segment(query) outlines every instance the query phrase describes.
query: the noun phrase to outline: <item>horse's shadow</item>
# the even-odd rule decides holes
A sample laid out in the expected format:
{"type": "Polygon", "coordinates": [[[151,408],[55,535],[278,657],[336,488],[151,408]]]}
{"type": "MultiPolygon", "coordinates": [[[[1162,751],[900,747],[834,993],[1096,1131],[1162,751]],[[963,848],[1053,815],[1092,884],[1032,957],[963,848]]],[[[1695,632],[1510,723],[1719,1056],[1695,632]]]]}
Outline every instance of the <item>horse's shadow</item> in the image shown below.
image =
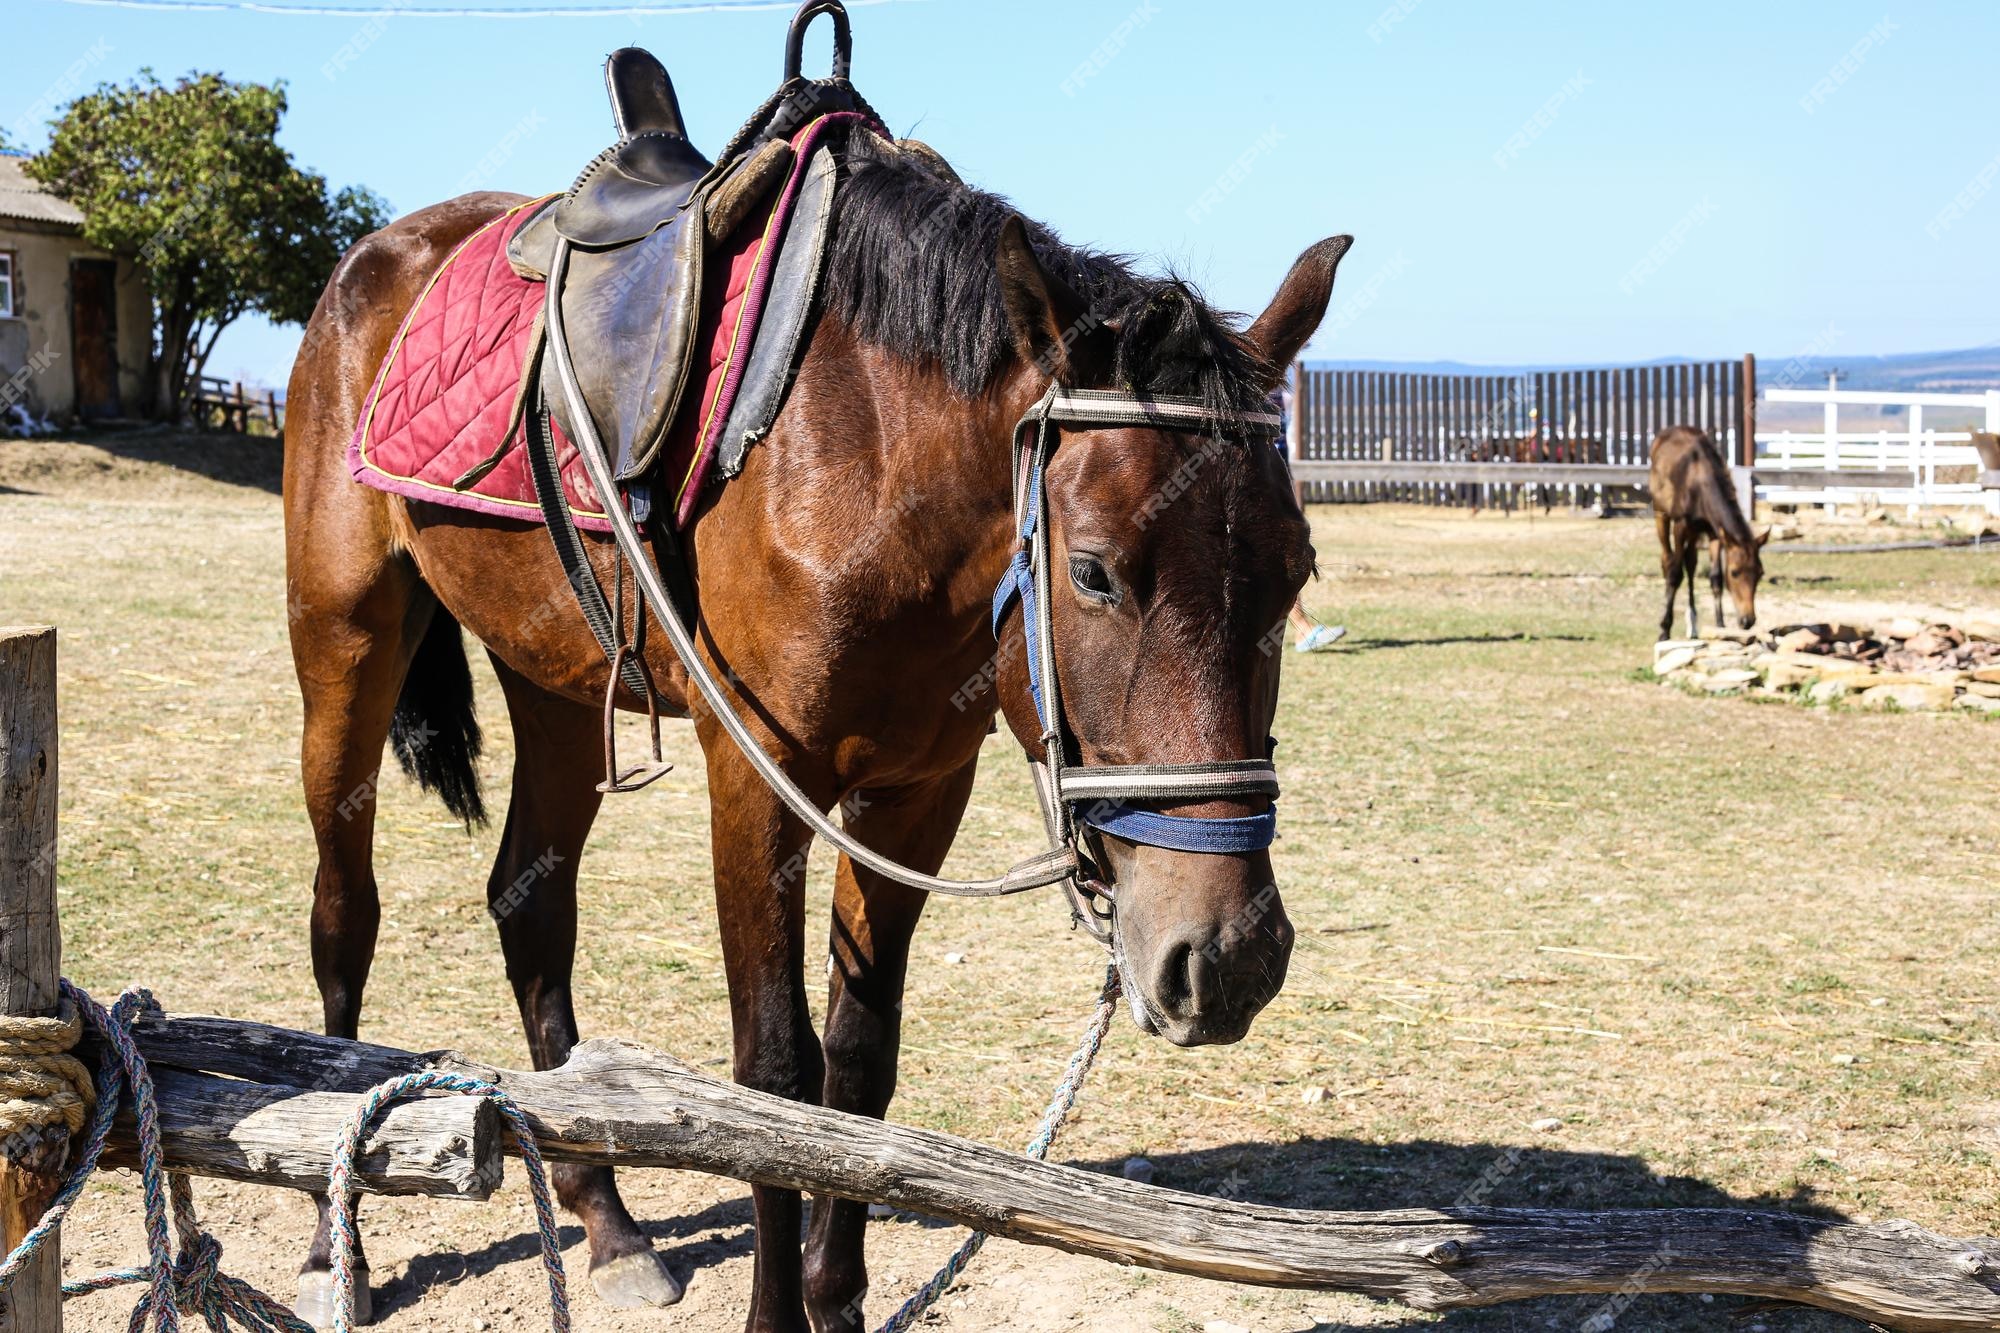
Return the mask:
{"type": "MultiPolygon", "coordinates": [[[[1191,1193],[1292,1208],[1360,1211],[1415,1207],[1518,1207],[1578,1209],[1728,1208],[1791,1212],[1839,1221],[1844,1216],[1800,1189],[1737,1195],[1693,1177],[1659,1174],[1639,1157],[1553,1148],[1420,1140],[1382,1145],[1352,1139],[1314,1138],[1285,1143],[1243,1142],[1190,1151],[1149,1154],[1154,1184],[1191,1193]]],[[[1847,1333],[1867,1327],[1859,1322],[1795,1307],[1753,1306],[1737,1298],[1656,1295],[1622,1299],[1613,1311],[1603,1296],[1557,1298],[1358,1324],[1263,1319],[1258,1327],[1308,1333],[1395,1329],[1482,1333],[1611,1327],[1652,1330],[1717,1328],[1753,1313],[1776,1333],[1847,1333]]],[[[753,1222],[748,1199],[715,1200],[696,1213],[642,1223],[680,1279],[752,1252],[753,1222]]],[[[418,1256],[399,1277],[377,1286],[376,1309],[384,1315],[413,1306],[463,1280],[538,1255],[538,1242],[530,1230],[465,1253],[443,1252],[418,1256]]],[[[566,1220],[560,1237],[581,1278],[584,1250],[582,1228],[566,1220]]],[[[1123,1159],[1068,1162],[1093,1172],[1119,1174],[1126,1165],[1123,1159]]],[[[948,1225],[904,1214],[900,1224],[948,1225]]]]}
{"type": "MultiPolygon", "coordinates": [[[[1180,1153],[1149,1154],[1155,1184],[1187,1192],[1300,1209],[1370,1211],[1402,1208],[1507,1207],[1587,1210],[1724,1208],[1796,1213],[1835,1221],[1845,1215],[1815,1202],[1809,1190],[1795,1189],[1738,1196],[1695,1177],[1659,1173],[1640,1157],[1554,1148],[1420,1140],[1382,1144],[1339,1138],[1310,1138],[1282,1144],[1238,1143],[1180,1153]]],[[[1776,1333],[1854,1333],[1868,1325],[1815,1310],[1688,1295],[1555,1297],[1436,1315],[1415,1313],[1351,1324],[1272,1316],[1257,1327],[1291,1333],[1379,1333],[1383,1330],[1442,1330],[1449,1333],[1540,1333],[1546,1330],[1688,1330],[1718,1328],[1754,1315],[1776,1333]]],[[[1120,1172],[1124,1161],[1077,1163],[1089,1169],[1120,1172]]]]}
{"type": "Polygon", "coordinates": [[[1375,637],[1356,637],[1346,640],[1341,646],[1341,651],[1356,652],[1375,650],[1415,648],[1432,648],[1463,645],[1508,644],[1526,645],[1544,642],[1593,642],[1593,636],[1578,634],[1537,633],[1484,633],[1417,638],[1375,637]]]}
{"type": "MultiPolygon", "coordinates": [[[[752,1207],[747,1197],[713,1202],[699,1211],[681,1216],[644,1221],[640,1224],[677,1277],[685,1282],[692,1273],[715,1266],[727,1259],[751,1254],[754,1235],[752,1207]]],[[[541,1241],[531,1229],[493,1242],[474,1251],[441,1250],[416,1256],[399,1276],[378,1282],[373,1289],[376,1318],[425,1303],[467,1279],[481,1276],[509,1263],[539,1259],[541,1241]]],[[[557,1230],[572,1284],[585,1279],[588,1251],[582,1227],[564,1213],[557,1230]]]]}

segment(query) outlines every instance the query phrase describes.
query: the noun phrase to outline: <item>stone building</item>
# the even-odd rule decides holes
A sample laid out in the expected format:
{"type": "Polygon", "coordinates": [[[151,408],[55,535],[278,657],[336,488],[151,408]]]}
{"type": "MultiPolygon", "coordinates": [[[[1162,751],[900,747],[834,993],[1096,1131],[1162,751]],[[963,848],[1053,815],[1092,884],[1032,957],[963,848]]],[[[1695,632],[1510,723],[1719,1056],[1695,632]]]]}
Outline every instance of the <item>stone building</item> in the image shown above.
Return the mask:
{"type": "Polygon", "coordinates": [[[134,262],[99,251],[82,240],[82,213],[25,175],[22,158],[0,154],[0,420],[15,417],[19,407],[32,417],[57,421],[139,416],[144,406],[152,332],[151,297],[134,262]]]}

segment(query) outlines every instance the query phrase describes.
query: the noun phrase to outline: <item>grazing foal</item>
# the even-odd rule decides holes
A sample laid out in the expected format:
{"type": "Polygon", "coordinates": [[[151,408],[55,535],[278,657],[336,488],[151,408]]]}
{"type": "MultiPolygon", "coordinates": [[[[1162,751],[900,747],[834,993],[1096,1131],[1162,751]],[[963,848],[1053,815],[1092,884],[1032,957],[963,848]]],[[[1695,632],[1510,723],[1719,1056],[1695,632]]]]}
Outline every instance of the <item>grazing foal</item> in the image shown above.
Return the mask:
{"type": "Polygon", "coordinates": [[[1677,426],[1661,430],[1652,444],[1649,485],[1659,541],[1666,592],[1660,624],[1660,639],[1670,638],[1676,596],[1684,578],[1688,586],[1688,635],[1698,635],[1694,570],[1702,543],[1710,546],[1709,578],[1718,626],[1724,624],[1723,589],[1725,578],[1741,630],[1755,626],[1755,593],[1762,576],[1761,551],[1770,531],[1754,532],[1738,504],[1727,467],[1712,441],[1695,427],[1677,426]]]}

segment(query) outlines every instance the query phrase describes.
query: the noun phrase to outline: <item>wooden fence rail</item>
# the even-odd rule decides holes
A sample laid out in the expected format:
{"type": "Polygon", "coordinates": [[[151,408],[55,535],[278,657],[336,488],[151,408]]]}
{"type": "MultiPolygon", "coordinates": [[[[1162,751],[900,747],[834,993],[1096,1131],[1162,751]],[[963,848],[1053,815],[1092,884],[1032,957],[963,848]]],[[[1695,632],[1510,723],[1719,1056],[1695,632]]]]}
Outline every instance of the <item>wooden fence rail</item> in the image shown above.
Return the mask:
{"type": "MultiPolygon", "coordinates": [[[[376,1083],[421,1069],[444,1068],[500,1084],[526,1114],[546,1156],[559,1161],[695,1169],[760,1184],[903,1208],[1013,1239],[1148,1268],[1265,1286],[1350,1291],[1435,1311],[1557,1294],[1700,1292],[1742,1294],[1815,1305],[1909,1332],[2000,1328],[2000,1241],[1961,1242],[1901,1221],[1867,1225],[1745,1209],[1582,1211],[1473,1207],[1341,1212],[1288,1209],[1187,1194],[1016,1155],[936,1133],[792,1102],[717,1081],[657,1052],[622,1041],[587,1041],[556,1071],[493,1070],[445,1050],[422,1054],[227,1019],[149,1017],[136,1024],[136,1042],[158,1079],[168,1168],[295,1189],[320,1187],[336,1122],[376,1083]]],[[[60,942],[55,909],[55,662],[53,630],[0,630],[0,956],[0,1012],[43,1016],[54,1011],[60,942]]],[[[427,1096],[392,1109],[364,1140],[360,1182],[384,1193],[484,1196],[498,1175],[494,1126],[483,1101],[427,1096]]],[[[62,1174],[67,1139],[15,1133],[0,1140],[0,1237],[10,1248],[40,1216],[62,1174]]],[[[59,1258],[51,1245],[0,1301],[0,1331],[60,1333],[59,1258]]],[[[132,1151],[129,1123],[115,1139],[115,1160],[132,1151]]]]}

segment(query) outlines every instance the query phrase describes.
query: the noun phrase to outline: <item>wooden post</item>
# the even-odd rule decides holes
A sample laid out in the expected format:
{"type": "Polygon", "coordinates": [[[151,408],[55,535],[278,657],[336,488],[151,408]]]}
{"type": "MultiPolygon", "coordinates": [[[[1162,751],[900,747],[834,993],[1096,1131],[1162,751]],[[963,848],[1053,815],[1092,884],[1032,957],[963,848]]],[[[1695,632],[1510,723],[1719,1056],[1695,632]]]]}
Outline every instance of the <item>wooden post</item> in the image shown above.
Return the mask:
{"type": "MultiPolygon", "coordinates": [[[[55,870],[57,807],[56,631],[49,627],[0,627],[0,1015],[47,1016],[55,1014],[59,997],[60,953],[55,870]]],[[[0,1138],[0,1246],[10,1252],[39,1219],[63,1183],[69,1148],[67,1128],[59,1125],[0,1138]]],[[[61,1333],[60,1236],[52,1236],[0,1301],[0,1333],[61,1333]]]]}

